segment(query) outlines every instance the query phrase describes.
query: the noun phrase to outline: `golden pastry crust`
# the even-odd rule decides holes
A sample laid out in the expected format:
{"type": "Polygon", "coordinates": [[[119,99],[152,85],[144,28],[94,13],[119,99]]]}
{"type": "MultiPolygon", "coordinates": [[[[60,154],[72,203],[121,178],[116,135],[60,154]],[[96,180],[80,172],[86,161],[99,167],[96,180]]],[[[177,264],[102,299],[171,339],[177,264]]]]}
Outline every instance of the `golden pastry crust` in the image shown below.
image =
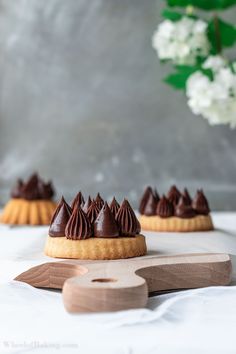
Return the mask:
{"type": "Polygon", "coordinates": [[[141,215],[139,219],[141,226],[143,230],[155,231],[166,232],[190,232],[205,231],[209,231],[214,229],[211,217],[210,215],[200,215],[190,218],[184,218],[174,217],[162,218],[158,216],[149,216],[141,215]]]}
{"type": "Polygon", "coordinates": [[[145,239],[144,235],[137,235],[134,237],[102,238],[98,238],[94,237],[83,240],[72,240],[65,237],[54,237],[48,236],[45,247],[45,251],[44,251],[47,256],[58,258],[66,258],[86,260],[110,260],[135,257],[145,255],[147,251],[145,239]]]}
{"type": "Polygon", "coordinates": [[[6,205],[0,217],[0,222],[5,224],[26,225],[49,225],[53,214],[56,207],[56,203],[50,200],[36,200],[30,201],[23,199],[16,199],[12,198],[6,205]]]}

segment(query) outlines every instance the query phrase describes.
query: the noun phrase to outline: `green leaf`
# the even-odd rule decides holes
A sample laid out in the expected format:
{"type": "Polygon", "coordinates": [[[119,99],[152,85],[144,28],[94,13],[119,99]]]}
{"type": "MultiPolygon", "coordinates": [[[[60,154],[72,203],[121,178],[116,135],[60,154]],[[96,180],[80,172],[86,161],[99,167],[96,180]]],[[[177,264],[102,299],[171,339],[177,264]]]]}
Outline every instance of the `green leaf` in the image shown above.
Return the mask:
{"type": "Polygon", "coordinates": [[[177,72],[169,75],[163,81],[177,89],[181,89],[185,90],[186,86],[187,79],[188,79],[190,75],[191,75],[198,70],[198,67],[182,66],[178,66],[177,68],[176,66],[177,72]]]}
{"type": "Polygon", "coordinates": [[[190,0],[167,0],[167,4],[172,7],[178,6],[179,7],[185,7],[189,5],[192,5],[192,1],[190,0]]]}
{"type": "Polygon", "coordinates": [[[206,10],[221,9],[225,9],[231,6],[232,6],[236,5],[236,0],[167,0],[168,5],[172,7],[176,7],[174,6],[181,7],[186,7],[190,5],[195,7],[198,8],[206,10]]]}
{"type": "Polygon", "coordinates": [[[197,71],[200,71],[205,75],[211,80],[213,80],[213,74],[212,70],[208,69],[204,69],[200,66],[199,65],[193,66],[179,65],[181,66],[176,66],[176,72],[169,75],[164,79],[164,83],[165,82],[175,88],[175,89],[184,90],[186,89],[186,83],[188,79],[191,75],[197,71]]]}
{"type": "Polygon", "coordinates": [[[213,81],[214,77],[213,71],[210,69],[208,69],[200,68],[200,71],[206,76],[211,80],[209,81],[213,81]]]}
{"type": "Polygon", "coordinates": [[[233,46],[236,42],[236,27],[218,18],[219,19],[213,19],[209,22],[208,27],[208,37],[210,44],[211,42],[212,52],[214,54],[219,53],[223,47],[229,47],[233,46]]]}
{"type": "Polygon", "coordinates": [[[162,16],[165,18],[170,20],[174,22],[177,21],[179,21],[183,16],[183,15],[177,12],[169,10],[170,9],[164,9],[162,12],[162,16]]]}
{"type": "Polygon", "coordinates": [[[162,17],[171,21],[176,22],[180,20],[184,17],[189,17],[194,19],[198,19],[199,17],[195,15],[191,14],[182,14],[178,12],[167,9],[164,9],[162,12],[162,17]]]}

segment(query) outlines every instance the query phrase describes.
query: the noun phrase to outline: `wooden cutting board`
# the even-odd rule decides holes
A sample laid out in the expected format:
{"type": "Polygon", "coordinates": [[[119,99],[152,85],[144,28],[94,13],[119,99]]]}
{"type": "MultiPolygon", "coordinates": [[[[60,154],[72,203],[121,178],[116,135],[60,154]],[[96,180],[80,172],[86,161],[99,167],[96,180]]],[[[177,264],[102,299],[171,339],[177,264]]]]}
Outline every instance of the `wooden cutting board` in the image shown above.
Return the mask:
{"type": "Polygon", "coordinates": [[[70,313],[87,312],[114,311],[136,308],[141,308],[145,307],[147,303],[148,295],[155,292],[205,287],[209,286],[226,285],[230,284],[232,267],[229,255],[225,254],[183,254],[185,255],[162,256],[153,255],[123,260],[107,261],[88,261],[70,260],[54,262],[48,262],[32,268],[16,277],[15,280],[25,282],[33,286],[41,288],[63,289],[63,299],[65,307],[70,313]]]}

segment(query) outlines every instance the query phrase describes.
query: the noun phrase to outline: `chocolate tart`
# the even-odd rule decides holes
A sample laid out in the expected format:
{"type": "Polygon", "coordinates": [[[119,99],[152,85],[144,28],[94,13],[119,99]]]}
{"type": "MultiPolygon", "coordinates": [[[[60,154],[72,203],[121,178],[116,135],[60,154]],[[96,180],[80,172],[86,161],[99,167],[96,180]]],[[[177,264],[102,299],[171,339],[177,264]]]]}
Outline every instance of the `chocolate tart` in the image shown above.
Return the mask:
{"type": "Polygon", "coordinates": [[[150,187],[147,187],[141,199],[140,204],[139,211],[141,215],[139,219],[142,229],[145,230],[165,232],[186,232],[209,231],[214,229],[207,199],[204,194],[203,190],[198,190],[193,200],[192,200],[186,187],[182,193],[178,190],[176,186],[172,186],[166,196],[164,194],[162,198],[160,198],[157,192],[150,187]]]}
{"type": "Polygon", "coordinates": [[[93,202],[89,196],[88,202],[81,203],[81,198],[77,204],[73,201],[71,207],[67,204],[63,197],[57,207],[52,219],[45,247],[45,255],[57,258],[66,258],[86,260],[111,260],[141,256],[146,254],[146,246],[145,237],[140,234],[140,225],[128,201],[125,199],[120,207],[114,199],[110,206],[101,199],[100,194],[93,202]]]}
{"type": "Polygon", "coordinates": [[[25,182],[18,180],[16,185],[11,193],[11,198],[5,206],[2,213],[0,217],[0,222],[5,224],[20,225],[49,225],[51,219],[56,207],[56,203],[53,201],[54,191],[53,186],[51,182],[46,183],[36,174],[34,174],[25,182]]]}

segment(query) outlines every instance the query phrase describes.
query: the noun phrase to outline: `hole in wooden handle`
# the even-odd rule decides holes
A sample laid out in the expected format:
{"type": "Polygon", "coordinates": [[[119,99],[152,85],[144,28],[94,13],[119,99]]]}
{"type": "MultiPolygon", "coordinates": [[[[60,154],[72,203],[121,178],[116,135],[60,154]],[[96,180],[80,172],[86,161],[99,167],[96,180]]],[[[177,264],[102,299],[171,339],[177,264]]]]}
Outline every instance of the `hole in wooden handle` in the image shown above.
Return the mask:
{"type": "Polygon", "coordinates": [[[98,279],[93,279],[92,282],[107,283],[112,282],[116,282],[117,280],[118,279],[108,278],[96,278],[98,279]]]}

